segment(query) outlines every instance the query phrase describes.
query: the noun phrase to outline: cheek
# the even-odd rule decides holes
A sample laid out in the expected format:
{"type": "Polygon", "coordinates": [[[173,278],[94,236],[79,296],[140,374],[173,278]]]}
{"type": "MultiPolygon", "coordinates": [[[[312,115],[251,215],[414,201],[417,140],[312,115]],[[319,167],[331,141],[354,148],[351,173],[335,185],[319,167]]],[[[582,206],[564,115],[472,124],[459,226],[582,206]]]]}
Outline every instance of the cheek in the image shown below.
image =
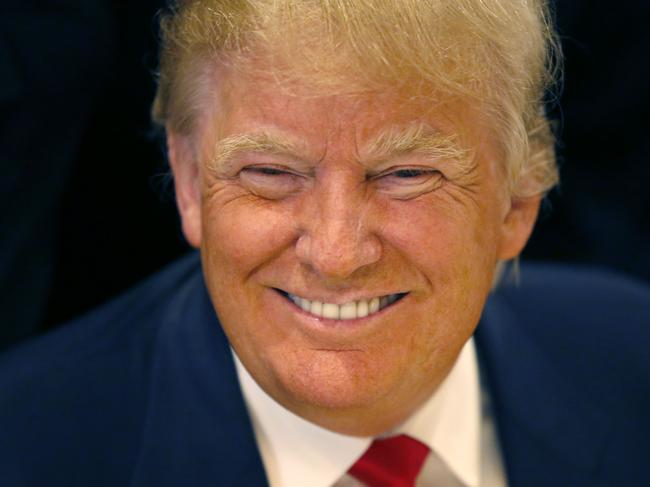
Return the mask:
{"type": "Polygon", "coordinates": [[[423,317],[424,327],[419,333],[421,337],[428,334],[431,341],[428,347],[438,347],[470,334],[478,321],[486,298],[489,292],[496,263],[497,240],[496,225],[489,206],[435,204],[430,200],[410,205],[398,205],[392,209],[391,223],[384,228],[385,237],[399,254],[406,257],[417,270],[426,282],[423,292],[413,297],[421,303],[426,311],[423,317]]]}
{"type": "Polygon", "coordinates": [[[482,270],[496,263],[496,251],[498,244],[496,219],[493,211],[489,205],[477,205],[470,201],[462,205],[455,201],[450,203],[444,198],[431,198],[426,200],[392,204],[388,211],[391,216],[383,229],[385,239],[402,254],[411,260],[428,277],[435,282],[451,271],[458,278],[457,272],[465,274],[469,273],[469,268],[478,267],[482,270]]]}
{"type": "Polygon", "coordinates": [[[291,221],[276,205],[265,204],[243,197],[232,199],[220,198],[205,198],[202,216],[203,238],[201,250],[205,277],[214,305],[223,327],[235,349],[244,354],[258,343],[265,345],[253,351],[255,355],[272,349],[274,344],[284,338],[281,329],[262,326],[269,321],[264,312],[264,287],[254,280],[259,270],[276,261],[277,256],[284,252],[294,239],[291,221]]]}
{"type": "Polygon", "coordinates": [[[203,246],[209,255],[221,269],[237,274],[237,278],[245,279],[257,268],[277,256],[293,240],[293,231],[291,221],[277,205],[250,201],[251,197],[241,197],[227,202],[205,200],[202,218],[203,246]]]}

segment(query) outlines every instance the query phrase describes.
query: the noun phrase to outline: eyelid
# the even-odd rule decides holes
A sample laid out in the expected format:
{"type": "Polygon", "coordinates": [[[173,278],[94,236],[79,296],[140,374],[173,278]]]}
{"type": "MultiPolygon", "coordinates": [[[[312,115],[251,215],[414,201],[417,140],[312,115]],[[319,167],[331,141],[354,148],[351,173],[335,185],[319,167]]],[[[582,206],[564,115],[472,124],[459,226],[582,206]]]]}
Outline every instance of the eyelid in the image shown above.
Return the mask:
{"type": "Polygon", "coordinates": [[[277,174],[286,174],[287,171],[276,167],[270,166],[266,166],[256,165],[254,166],[246,166],[241,169],[240,172],[247,171],[251,171],[259,174],[268,175],[275,175],[269,171],[273,171],[277,174]]]}
{"type": "MultiPolygon", "coordinates": [[[[281,174],[275,174],[278,176],[284,175],[288,175],[300,177],[305,176],[300,172],[295,170],[281,165],[265,163],[259,164],[252,164],[246,165],[241,168],[239,172],[250,170],[255,172],[259,174],[264,174],[263,170],[269,170],[276,171],[281,174]]],[[[271,176],[273,174],[265,174],[271,176]]]]}
{"type": "Polygon", "coordinates": [[[443,185],[445,179],[442,171],[430,166],[394,166],[372,177],[375,182],[378,191],[394,199],[401,200],[410,200],[418,197],[422,195],[436,190],[443,185]],[[410,171],[408,170],[421,171],[423,173],[413,177],[406,177],[402,178],[394,175],[398,171],[410,171]]]}
{"type": "MultiPolygon", "coordinates": [[[[375,180],[384,177],[392,175],[395,173],[403,171],[421,171],[428,174],[433,175],[437,173],[442,174],[440,170],[430,166],[416,166],[405,165],[403,166],[393,166],[375,174],[370,174],[369,179],[375,180]]],[[[421,175],[425,176],[426,174],[421,175]]]]}
{"type": "Polygon", "coordinates": [[[266,163],[259,163],[257,164],[244,164],[239,171],[240,173],[247,170],[253,170],[259,174],[263,174],[262,170],[266,169],[270,169],[278,172],[283,174],[277,174],[277,176],[287,175],[291,176],[302,177],[307,177],[311,174],[302,170],[280,164],[266,163]]]}
{"type": "Polygon", "coordinates": [[[274,164],[263,163],[245,165],[238,171],[238,179],[244,188],[256,196],[269,200],[281,200],[294,194],[305,186],[304,176],[285,166],[274,164]],[[265,173],[264,170],[268,170],[277,171],[277,173],[265,173]]]}

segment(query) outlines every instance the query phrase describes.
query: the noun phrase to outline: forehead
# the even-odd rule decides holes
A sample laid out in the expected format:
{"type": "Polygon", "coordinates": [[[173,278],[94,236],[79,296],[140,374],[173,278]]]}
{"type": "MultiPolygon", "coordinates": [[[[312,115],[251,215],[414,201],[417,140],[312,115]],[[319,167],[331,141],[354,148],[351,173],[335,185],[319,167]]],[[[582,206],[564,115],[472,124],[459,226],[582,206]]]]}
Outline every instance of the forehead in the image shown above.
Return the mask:
{"type": "Polygon", "coordinates": [[[417,93],[407,90],[376,90],[362,89],[341,93],[322,93],[298,81],[286,82],[269,74],[259,73],[253,75],[222,67],[217,69],[212,80],[212,97],[206,105],[210,107],[205,118],[210,134],[208,144],[233,135],[270,134],[275,138],[284,139],[293,146],[299,146],[317,155],[336,146],[353,147],[358,150],[371,145],[388,134],[411,134],[422,131],[426,135],[456,136],[465,149],[475,148],[478,140],[484,138],[480,113],[468,103],[438,94],[434,89],[417,93]]]}

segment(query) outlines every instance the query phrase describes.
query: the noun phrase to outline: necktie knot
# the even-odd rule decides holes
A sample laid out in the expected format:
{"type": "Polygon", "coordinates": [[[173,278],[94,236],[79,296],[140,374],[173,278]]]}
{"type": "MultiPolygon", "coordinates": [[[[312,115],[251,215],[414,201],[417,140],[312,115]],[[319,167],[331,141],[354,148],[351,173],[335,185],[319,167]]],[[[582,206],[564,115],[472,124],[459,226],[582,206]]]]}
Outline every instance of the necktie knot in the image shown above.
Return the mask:
{"type": "Polygon", "coordinates": [[[420,442],[406,435],[399,435],[392,437],[374,440],[371,445],[361,458],[351,467],[348,473],[370,487],[413,487],[417,477],[429,452],[429,448],[420,442]]]}

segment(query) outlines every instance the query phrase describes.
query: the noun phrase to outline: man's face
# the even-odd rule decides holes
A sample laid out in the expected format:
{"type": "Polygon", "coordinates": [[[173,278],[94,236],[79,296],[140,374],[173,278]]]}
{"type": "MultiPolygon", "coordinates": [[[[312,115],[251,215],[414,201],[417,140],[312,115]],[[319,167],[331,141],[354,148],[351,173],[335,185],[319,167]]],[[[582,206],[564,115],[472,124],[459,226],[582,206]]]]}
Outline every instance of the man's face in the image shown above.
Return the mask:
{"type": "Polygon", "coordinates": [[[258,383],[286,408],[322,426],[348,434],[373,435],[402,421],[432,393],[451,368],[459,352],[475,328],[490,289],[497,260],[515,257],[526,241],[536,213],[537,202],[512,206],[495,159],[498,154],[476,112],[459,104],[435,105],[389,95],[306,97],[288,94],[270,80],[230,74],[205,118],[198,135],[196,163],[184,156],[177,138],[171,133],[170,146],[185,234],[192,245],[200,246],[205,278],[220,321],[240,359],[258,383]]]}

